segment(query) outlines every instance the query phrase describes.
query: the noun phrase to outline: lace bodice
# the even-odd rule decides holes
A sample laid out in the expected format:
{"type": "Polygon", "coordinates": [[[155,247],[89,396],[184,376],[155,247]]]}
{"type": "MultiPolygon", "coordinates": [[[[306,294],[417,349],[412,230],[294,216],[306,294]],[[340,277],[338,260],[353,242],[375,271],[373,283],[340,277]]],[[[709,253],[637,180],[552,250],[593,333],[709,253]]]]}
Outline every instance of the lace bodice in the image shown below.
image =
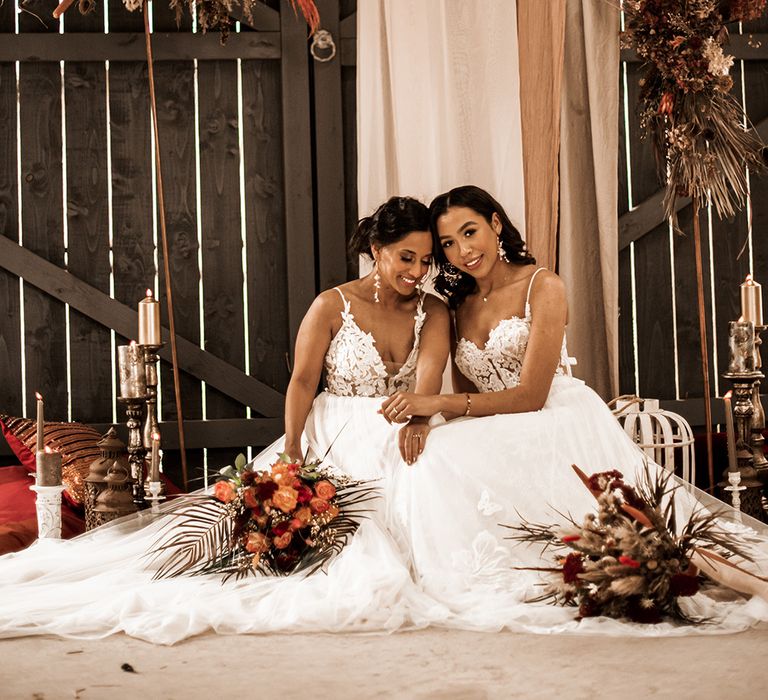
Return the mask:
{"type": "MultiPolygon", "coordinates": [[[[458,340],[455,352],[455,363],[459,370],[482,392],[490,392],[513,388],[519,384],[522,365],[531,329],[530,291],[533,280],[540,270],[546,268],[541,268],[532,275],[525,304],[525,317],[514,316],[500,321],[491,331],[485,345],[481,348],[472,341],[462,338],[458,340]]],[[[560,359],[555,375],[570,375],[570,365],[564,337],[561,350],[560,359]]]]}
{"type": "Polygon", "coordinates": [[[336,288],[344,303],[341,327],[331,341],[324,362],[326,381],[326,392],[342,396],[362,396],[367,397],[388,396],[398,391],[413,391],[415,387],[416,367],[421,331],[427,315],[423,310],[424,294],[420,296],[414,318],[414,343],[406,360],[396,373],[390,374],[377,348],[373,336],[359,327],[350,310],[350,303],[344,296],[340,289],[336,288]]]}

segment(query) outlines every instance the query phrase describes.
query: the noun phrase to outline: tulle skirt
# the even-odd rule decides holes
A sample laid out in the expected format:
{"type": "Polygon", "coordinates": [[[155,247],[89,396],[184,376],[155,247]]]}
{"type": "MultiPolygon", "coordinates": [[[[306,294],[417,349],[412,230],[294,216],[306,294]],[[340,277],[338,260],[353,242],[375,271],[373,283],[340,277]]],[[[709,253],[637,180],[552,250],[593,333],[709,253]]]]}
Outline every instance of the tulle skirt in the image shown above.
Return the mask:
{"type": "MultiPolygon", "coordinates": [[[[541,594],[541,574],[527,569],[549,563],[539,548],[512,541],[505,526],[526,520],[544,523],[564,522],[568,513],[579,521],[596,503],[570,467],[577,463],[587,474],[617,468],[631,481],[646,461],[599,398],[575,378],[557,377],[541,412],[460,419],[434,426],[419,461],[409,466],[399,458],[397,431],[377,413],[382,399],[320,395],[315,401],[304,432],[308,449],[331,466],[357,479],[374,480],[380,493],[354,537],[323,573],[283,578],[255,577],[223,583],[216,575],[155,580],[147,555],[169,518],[141,514],[68,541],[42,540],[23,552],[0,557],[0,637],[46,634],[95,639],[121,631],[153,643],[170,644],[210,629],[223,634],[323,631],[390,631],[435,625],[473,630],[510,630],[543,633],[594,633],[635,636],[733,632],[768,621],[768,602],[758,597],[749,598],[728,592],[700,593],[686,601],[688,613],[710,619],[705,625],[635,624],[600,617],[577,621],[575,608],[527,602],[541,594]]],[[[754,532],[763,544],[756,549],[757,565],[768,571],[765,555],[766,528],[752,522],[725,526],[754,532]]],[[[683,514],[709,500],[704,494],[679,490],[677,497],[683,514]]],[[[282,446],[279,440],[254,459],[254,468],[267,468],[282,446]]]]}

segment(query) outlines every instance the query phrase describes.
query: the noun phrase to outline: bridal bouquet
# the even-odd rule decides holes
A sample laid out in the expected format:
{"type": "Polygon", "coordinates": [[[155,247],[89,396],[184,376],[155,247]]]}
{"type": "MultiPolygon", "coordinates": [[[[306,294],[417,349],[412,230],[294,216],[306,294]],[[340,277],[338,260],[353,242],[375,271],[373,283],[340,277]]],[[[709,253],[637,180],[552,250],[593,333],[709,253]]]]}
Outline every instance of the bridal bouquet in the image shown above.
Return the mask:
{"type": "Polygon", "coordinates": [[[249,574],[286,575],[303,571],[311,574],[324,566],[331,557],[340,551],[356,530],[365,510],[358,507],[376,495],[376,489],[363,482],[352,481],[342,476],[333,475],[321,465],[322,460],[301,464],[282,453],[268,471],[253,471],[248,469],[243,455],[239,455],[234,464],[221,470],[222,479],[216,482],[213,493],[186,497],[171,512],[175,517],[150,555],[161,562],[154,578],[201,574],[222,573],[225,580],[233,576],[240,578],[249,574]]]}
{"type": "Polygon", "coordinates": [[[538,569],[549,574],[545,593],[535,600],[578,606],[580,617],[604,616],[629,619],[641,623],[656,623],[667,617],[695,623],[679,606],[679,598],[696,594],[701,584],[698,565],[737,569],[718,553],[750,558],[737,540],[718,525],[718,515],[702,509],[695,510],[680,531],[676,532],[674,487],[669,487],[670,475],[648,469],[635,487],[627,485],[619,471],[602,472],[588,477],[574,465],[574,469],[597,500],[598,512],[587,514],[581,523],[569,517],[571,527],[565,530],[555,525],[540,525],[527,522],[509,528],[516,532],[509,539],[558,547],[567,552],[556,556],[554,567],[538,569]]]}

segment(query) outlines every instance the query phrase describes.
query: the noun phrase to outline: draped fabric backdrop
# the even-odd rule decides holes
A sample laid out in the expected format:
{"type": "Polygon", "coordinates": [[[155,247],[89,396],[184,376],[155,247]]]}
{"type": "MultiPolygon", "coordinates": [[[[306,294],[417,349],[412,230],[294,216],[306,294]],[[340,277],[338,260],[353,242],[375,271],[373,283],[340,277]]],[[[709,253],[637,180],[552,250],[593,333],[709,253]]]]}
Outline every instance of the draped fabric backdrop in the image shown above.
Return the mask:
{"type": "Polygon", "coordinates": [[[504,205],[514,224],[524,231],[524,198],[520,120],[516,10],[515,2],[468,2],[459,0],[366,0],[357,4],[358,204],[362,217],[391,195],[415,195],[428,204],[433,196],[461,184],[475,184],[488,190],[504,205]]]}
{"type": "Polygon", "coordinates": [[[358,4],[357,78],[358,198],[360,215],[366,214],[391,195],[413,195],[428,203],[433,196],[457,185],[471,183],[489,190],[503,205],[525,237],[540,263],[561,273],[569,294],[568,350],[579,359],[574,373],[608,399],[618,388],[617,168],[618,148],[618,10],[603,0],[519,0],[520,31],[525,33],[518,52],[518,8],[512,0],[367,0],[358,4]]]}
{"type": "Polygon", "coordinates": [[[619,26],[619,12],[616,6],[602,0],[568,0],[566,8],[565,52],[561,122],[560,176],[559,271],[569,292],[568,348],[579,361],[574,373],[583,379],[605,399],[618,395],[618,223],[617,204],[618,192],[619,26]]]}

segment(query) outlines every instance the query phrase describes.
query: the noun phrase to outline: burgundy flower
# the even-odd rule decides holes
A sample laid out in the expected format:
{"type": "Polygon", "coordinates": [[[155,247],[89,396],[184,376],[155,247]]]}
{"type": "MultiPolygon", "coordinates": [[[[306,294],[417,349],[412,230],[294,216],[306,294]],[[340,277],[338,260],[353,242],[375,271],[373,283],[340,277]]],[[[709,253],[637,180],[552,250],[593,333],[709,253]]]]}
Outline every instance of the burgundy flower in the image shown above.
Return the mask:
{"type": "Polygon", "coordinates": [[[299,504],[309,503],[313,497],[313,493],[311,489],[307,486],[302,484],[297,489],[298,493],[297,500],[299,504]]]}
{"type": "Polygon", "coordinates": [[[694,575],[690,575],[682,573],[674,574],[670,581],[670,592],[675,596],[691,596],[696,594],[699,589],[699,584],[698,577],[694,575]]]}
{"type": "Polygon", "coordinates": [[[270,530],[275,537],[279,537],[285,534],[290,528],[290,521],[286,520],[278,523],[270,530]]]}
{"type": "Polygon", "coordinates": [[[643,624],[656,624],[662,621],[661,612],[655,602],[647,599],[643,599],[639,596],[632,596],[628,598],[626,612],[628,618],[635,622],[643,624]]]}
{"type": "Polygon", "coordinates": [[[589,597],[585,597],[582,601],[579,607],[579,617],[582,618],[600,616],[600,606],[595,600],[589,597]]]}
{"type": "Polygon", "coordinates": [[[254,482],[257,476],[255,472],[249,470],[245,470],[240,475],[240,479],[243,485],[248,485],[254,482]]]}
{"type": "Polygon", "coordinates": [[[565,583],[574,583],[578,581],[578,574],[583,573],[584,569],[581,554],[577,552],[572,552],[567,555],[563,563],[563,579],[565,583]]]}
{"type": "Polygon", "coordinates": [[[270,499],[277,490],[278,486],[274,481],[270,480],[259,482],[254,485],[256,496],[260,501],[264,501],[270,499]]]}

